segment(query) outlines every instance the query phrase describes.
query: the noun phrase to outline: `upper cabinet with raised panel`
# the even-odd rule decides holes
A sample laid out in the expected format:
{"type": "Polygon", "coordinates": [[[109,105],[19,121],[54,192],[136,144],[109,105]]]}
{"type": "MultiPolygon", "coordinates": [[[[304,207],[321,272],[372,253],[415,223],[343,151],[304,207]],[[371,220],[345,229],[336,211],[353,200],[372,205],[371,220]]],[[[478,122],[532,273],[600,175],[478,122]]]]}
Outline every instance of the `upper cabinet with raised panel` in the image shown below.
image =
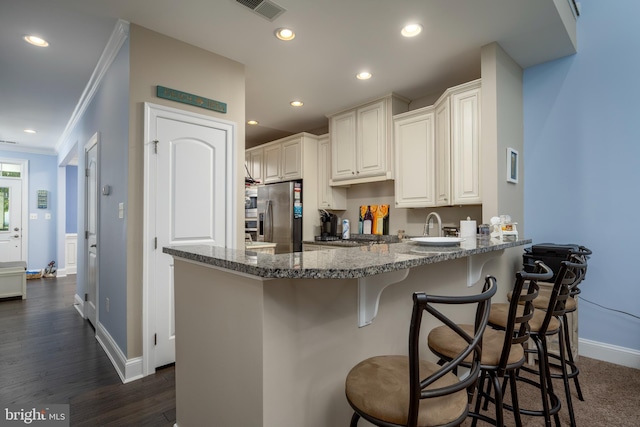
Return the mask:
{"type": "Polygon", "coordinates": [[[302,136],[298,135],[281,139],[264,145],[264,183],[270,183],[293,180],[302,178],[303,173],[302,166],[302,136]]]}
{"type": "Polygon", "coordinates": [[[482,202],[480,188],[480,81],[476,80],[467,84],[458,86],[452,89],[450,93],[451,107],[451,150],[452,204],[456,205],[469,204],[478,204],[482,202]]]}
{"type": "Polygon", "coordinates": [[[393,168],[392,115],[408,110],[408,100],[393,94],[329,116],[329,127],[331,154],[332,161],[331,166],[332,173],[331,185],[347,185],[368,182],[382,181],[394,178],[393,168]]]}
{"type": "Polygon", "coordinates": [[[261,146],[256,148],[247,149],[245,152],[245,175],[247,178],[251,178],[257,182],[262,183],[264,178],[263,175],[263,162],[264,150],[261,146]]]}
{"type": "Polygon", "coordinates": [[[395,198],[397,207],[430,207],[481,203],[480,184],[480,79],[447,90],[434,105],[394,116],[394,140],[396,160],[395,198]]]}
{"type": "Polygon", "coordinates": [[[328,134],[325,135],[319,136],[318,143],[318,208],[322,209],[337,210],[347,210],[347,205],[346,188],[340,187],[330,186],[331,172],[331,148],[328,134]]]}

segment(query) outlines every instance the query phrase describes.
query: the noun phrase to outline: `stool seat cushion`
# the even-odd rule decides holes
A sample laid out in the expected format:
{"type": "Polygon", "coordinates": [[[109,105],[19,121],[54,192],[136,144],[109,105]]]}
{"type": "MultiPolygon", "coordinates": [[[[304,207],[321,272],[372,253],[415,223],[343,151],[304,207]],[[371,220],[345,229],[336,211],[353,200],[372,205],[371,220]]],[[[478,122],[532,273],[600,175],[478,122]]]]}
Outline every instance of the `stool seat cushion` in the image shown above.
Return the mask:
{"type": "MultiPolygon", "coordinates": [[[[540,286],[539,293],[533,302],[536,309],[545,310],[548,308],[551,295],[552,291],[552,288],[547,286],[540,286]]],[[[566,299],[565,308],[566,312],[571,312],[576,310],[577,306],[577,303],[574,297],[570,297],[566,299]]],[[[507,295],[508,300],[510,301],[512,296],[512,292],[509,292],[507,295]]]]}
{"type": "MultiPolygon", "coordinates": [[[[379,420],[400,425],[406,425],[408,416],[409,400],[409,359],[405,356],[377,356],[365,360],[353,367],[346,378],[345,391],[350,404],[362,412],[379,420]]],[[[423,427],[447,424],[460,418],[468,410],[468,400],[466,390],[464,389],[458,392],[445,396],[423,399],[420,402],[418,425],[423,427]]],[[[440,368],[436,363],[420,360],[420,378],[426,378],[440,368]]],[[[459,381],[455,375],[448,373],[426,389],[434,389],[454,384],[459,381]]]]}
{"type": "MultiPolygon", "coordinates": [[[[428,336],[428,345],[433,351],[450,359],[455,357],[466,348],[467,344],[461,337],[448,327],[444,326],[440,326],[431,330],[428,336]]],[[[505,342],[505,332],[488,328],[484,332],[482,342],[482,347],[481,364],[483,368],[499,365],[502,350],[505,342]]],[[[524,347],[520,344],[513,344],[510,350],[507,365],[511,366],[524,363],[525,358],[524,347]]],[[[474,329],[473,325],[465,324],[467,325],[459,325],[464,331],[473,336],[474,329]]],[[[468,356],[465,362],[470,364],[472,356],[468,356]]]]}
{"type": "MultiPolygon", "coordinates": [[[[490,306],[489,324],[495,326],[502,328],[506,327],[508,317],[509,305],[508,303],[495,303],[490,306]]],[[[539,310],[534,310],[532,319],[528,321],[531,333],[536,333],[540,331],[546,315],[546,312],[539,310]]],[[[558,320],[554,316],[550,320],[547,330],[547,334],[551,334],[555,333],[559,330],[560,324],[558,320]]],[[[522,316],[524,309],[524,305],[519,305],[517,308],[517,315],[522,316]]]]}

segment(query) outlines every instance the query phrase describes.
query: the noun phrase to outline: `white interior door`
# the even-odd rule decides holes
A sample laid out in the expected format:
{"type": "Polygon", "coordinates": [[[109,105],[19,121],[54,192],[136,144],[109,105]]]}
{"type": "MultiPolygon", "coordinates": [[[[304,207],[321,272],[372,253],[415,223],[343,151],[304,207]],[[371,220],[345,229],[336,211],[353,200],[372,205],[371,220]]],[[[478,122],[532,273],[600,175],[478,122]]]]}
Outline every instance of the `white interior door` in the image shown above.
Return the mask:
{"type": "Polygon", "coordinates": [[[155,236],[158,244],[153,256],[154,271],[150,272],[149,292],[153,301],[155,316],[153,364],[157,367],[175,362],[175,338],[173,258],[162,252],[162,247],[186,244],[209,244],[224,247],[227,243],[227,229],[230,225],[227,220],[227,146],[229,135],[228,125],[219,128],[215,123],[190,122],[188,117],[155,117],[150,125],[150,136],[155,142],[155,196],[155,236]]]}
{"type": "Polygon", "coordinates": [[[0,178],[0,260],[5,262],[22,260],[22,193],[22,183],[20,179],[10,178],[0,178]]]}
{"type": "Polygon", "coordinates": [[[86,169],[85,192],[85,221],[86,231],[85,235],[87,242],[86,295],[84,307],[85,316],[95,328],[97,317],[98,267],[98,259],[97,255],[98,247],[98,151],[98,136],[96,133],[85,147],[85,165],[86,169]]]}

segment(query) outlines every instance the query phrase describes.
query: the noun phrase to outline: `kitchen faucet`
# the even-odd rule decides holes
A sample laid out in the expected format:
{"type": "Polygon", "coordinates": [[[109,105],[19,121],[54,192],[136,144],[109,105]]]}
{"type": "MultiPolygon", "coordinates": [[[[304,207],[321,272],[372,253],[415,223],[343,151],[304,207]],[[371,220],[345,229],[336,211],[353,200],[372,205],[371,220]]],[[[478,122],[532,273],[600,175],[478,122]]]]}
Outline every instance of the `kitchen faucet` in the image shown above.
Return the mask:
{"type": "Polygon", "coordinates": [[[427,215],[424,228],[424,232],[423,235],[425,236],[429,236],[429,224],[432,217],[435,217],[437,221],[438,225],[437,232],[438,230],[438,237],[442,236],[441,235],[442,229],[442,222],[441,218],[437,212],[432,212],[427,215]]]}

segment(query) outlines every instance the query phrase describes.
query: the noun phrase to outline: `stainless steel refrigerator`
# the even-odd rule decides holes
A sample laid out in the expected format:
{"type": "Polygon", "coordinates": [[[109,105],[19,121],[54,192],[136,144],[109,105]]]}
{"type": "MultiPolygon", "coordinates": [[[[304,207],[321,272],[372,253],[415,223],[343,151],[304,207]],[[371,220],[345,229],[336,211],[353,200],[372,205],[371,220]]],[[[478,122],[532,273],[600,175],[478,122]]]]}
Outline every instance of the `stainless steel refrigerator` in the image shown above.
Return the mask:
{"type": "Polygon", "coordinates": [[[292,181],[282,183],[269,184],[258,187],[257,205],[258,215],[258,241],[276,243],[275,254],[283,253],[302,252],[302,181],[292,181]]]}

